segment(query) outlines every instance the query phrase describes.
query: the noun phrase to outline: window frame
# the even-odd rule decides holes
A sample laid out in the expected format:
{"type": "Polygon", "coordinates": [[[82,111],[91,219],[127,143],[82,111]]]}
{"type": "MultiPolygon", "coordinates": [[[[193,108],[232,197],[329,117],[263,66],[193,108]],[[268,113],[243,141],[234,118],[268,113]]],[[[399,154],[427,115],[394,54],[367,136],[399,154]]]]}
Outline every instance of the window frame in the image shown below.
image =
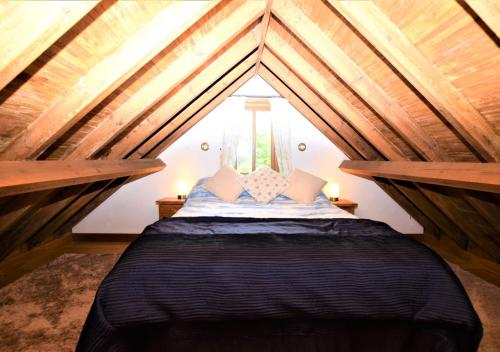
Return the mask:
{"type": "MultiPolygon", "coordinates": [[[[271,111],[271,106],[269,98],[248,98],[245,104],[245,110],[250,110],[252,113],[252,172],[256,170],[256,119],[258,111],[271,111]]],[[[272,118],[270,122],[271,130],[271,164],[271,168],[279,173],[279,168],[276,156],[272,123],[272,118]]]]}

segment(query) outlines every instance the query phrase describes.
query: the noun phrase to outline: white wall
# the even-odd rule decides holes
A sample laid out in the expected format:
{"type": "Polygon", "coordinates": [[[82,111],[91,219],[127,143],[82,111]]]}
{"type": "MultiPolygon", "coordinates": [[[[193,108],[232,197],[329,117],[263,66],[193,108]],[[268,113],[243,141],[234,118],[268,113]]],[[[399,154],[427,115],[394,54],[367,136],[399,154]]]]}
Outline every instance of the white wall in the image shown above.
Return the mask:
{"type": "MultiPolygon", "coordinates": [[[[207,116],[159,156],[167,165],[164,170],[124,186],[73,228],[73,232],[88,233],[140,233],[146,225],[158,220],[156,200],[163,197],[176,195],[176,184],[181,179],[193,185],[199,178],[212,175],[217,171],[219,164],[219,154],[223,131],[223,106],[221,105],[207,116]],[[200,149],[201,142],[208,142],[211,147],[206,153],[200,149]]],[[[417,223],[396,203],[371,181],[341,172],[338,167],[347,157],[307,120],[290,106],[290,113],[292,117],[292,141],[294,166],[319,176],[326,180],[340,183],[340,196],[358,202],[359,206],[356,213],[360,217],[383,221],[402,233],[422,233],[422,227],[417,223]],[[299,142],[305,142],[308,148],[303,153],[296,150],[299,142]]]]}

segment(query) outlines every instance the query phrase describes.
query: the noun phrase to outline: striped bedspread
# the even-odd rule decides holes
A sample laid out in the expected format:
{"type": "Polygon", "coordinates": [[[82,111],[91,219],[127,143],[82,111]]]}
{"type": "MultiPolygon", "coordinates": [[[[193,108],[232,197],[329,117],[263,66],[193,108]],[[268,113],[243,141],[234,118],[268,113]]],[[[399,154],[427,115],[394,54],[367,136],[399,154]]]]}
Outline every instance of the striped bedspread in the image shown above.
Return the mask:
{"type": "Polygon", "coordinates": [[[312,204],[300,204],[282,195],[279,196],[268,204],[259,204],[247,192],[243,192],[235,202],[231,203],[222,201],[202,187],[206,180],[206,178],[199,181],[190,193],[184,205],[173,217],[187,217],[210,216],[233,217],[262,218],[358,218],[348,212],[330,204],[326,196],[322,193],[318,196],[312,204]]]}

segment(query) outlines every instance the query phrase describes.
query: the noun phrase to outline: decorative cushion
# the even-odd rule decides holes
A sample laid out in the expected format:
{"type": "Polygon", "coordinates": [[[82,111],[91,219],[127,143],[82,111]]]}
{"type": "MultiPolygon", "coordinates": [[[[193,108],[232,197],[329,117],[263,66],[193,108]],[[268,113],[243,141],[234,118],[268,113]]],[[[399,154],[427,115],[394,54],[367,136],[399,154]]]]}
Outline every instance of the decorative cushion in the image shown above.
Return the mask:
{"type": "Polygon", "coordinates": [[[261,168],[248,175],[241,178],[241,182],[245,190],[260,203],[267,204],[278,196],[287,186],[287,182],[284,177],[275,171],[269,168],[261,168]]]}
{"type": "Polygon", "coordinates": [[[288,178],[288,186],[282,194],[299,203],[312,203],[319,194],[327,182],[327,181],[306,172],[298,169],[294,169],[290,174],[288,178]]]}
{"type": "Polygon", "coordinates": [[[227,202],[233,202],[237,200],[240,195],[243,191],[243,187],[241,186],[239,173],[231,167],[223,166],[203,185],[203,188],[210,192],[220,199],[227,202]]]}

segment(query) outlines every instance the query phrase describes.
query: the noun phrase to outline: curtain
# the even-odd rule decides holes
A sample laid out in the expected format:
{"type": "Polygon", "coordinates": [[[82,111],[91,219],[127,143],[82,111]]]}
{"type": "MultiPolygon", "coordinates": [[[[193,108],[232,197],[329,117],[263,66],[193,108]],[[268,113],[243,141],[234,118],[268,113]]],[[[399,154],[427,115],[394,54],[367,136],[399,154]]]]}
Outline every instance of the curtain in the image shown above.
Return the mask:
{"type": "Polygon", "coordinates": [[[237,97],[230,97],[225,99],[224,103],[220,105],[221,111],[220,111],[224,116],[224,130],[221,151],[221,165],[232,167],[236,167],[238,144],[239,139],[242,132],[242,124],[239,118],[239,112],[244,111],[244,99],[237,97]]]}
{"type": "Polygon", "coordinates": [[[291,142],[290,119],[288,103],[285,99],[271,99],[272,130],[273,134],[276,157],[280,172],[286,177],[292,171],[291,148],[291,142]]]}

